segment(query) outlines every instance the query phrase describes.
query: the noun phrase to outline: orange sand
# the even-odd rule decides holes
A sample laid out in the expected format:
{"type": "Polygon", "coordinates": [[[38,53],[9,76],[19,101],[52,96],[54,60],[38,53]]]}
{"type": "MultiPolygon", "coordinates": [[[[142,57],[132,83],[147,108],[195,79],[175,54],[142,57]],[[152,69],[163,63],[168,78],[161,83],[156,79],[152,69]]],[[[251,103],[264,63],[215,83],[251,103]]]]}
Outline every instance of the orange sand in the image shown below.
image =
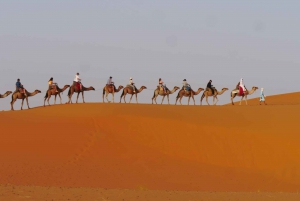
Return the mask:
{"type": "MultiPolygon", "coordinates": [[[[300,93],[294,93],[267,98],[268,106],[255,106],[257,99],[248,101],[249,106],[178,106],[131,104],[84,104],[62,105],[35,108],[30,110],[0,113],[1,125],[0,156],[1,161],[0,172],[0,184],[18,186],[43,186],[76,188],[81,187],[91,188],[166,190],[174,192],[178,191],[250,192],[297,192],[300,188],[300,133],[298,127],[300,107],[300,93]]],[[[11,192],[4,190],[8,187],[1,186],[0,191],[11,192]]]]}

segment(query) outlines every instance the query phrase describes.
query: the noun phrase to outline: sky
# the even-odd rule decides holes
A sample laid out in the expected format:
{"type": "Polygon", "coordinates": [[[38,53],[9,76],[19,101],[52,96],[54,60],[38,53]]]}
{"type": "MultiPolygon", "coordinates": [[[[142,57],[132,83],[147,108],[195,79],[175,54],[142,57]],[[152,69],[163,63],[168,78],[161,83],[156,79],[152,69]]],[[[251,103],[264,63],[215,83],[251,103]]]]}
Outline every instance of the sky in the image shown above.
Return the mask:
{"type": "MultiPolygon", "coordinates": [[[[139,89],[143,84],[147,89],[138,95],[140,103],[151,103],[153,92],[158,83],[158,78],[162,78],[168,87],[182,86],[182,80],[186,79],[193,89],[204,88],[211,78],[217,90],[225,87],[230,89],[219,97],[219,104],[230,103],[230,92],[242,77],[247,88],[254,86],[265,88],[265,95],[271,95],[299,91],[300,56],[300,26],[299,1],[261,0],[244,1],[238,0],[187,0],[183,1],[175,0],[124,0],[120,1],[106,0],[85,1],[71,0],[58,1],[30,0],[25,1],[1,0],[0,7],[0,94],[8,90],[14,91],[16,79],[20,78],[22,83],[29,92],[38,89],[43,93],[29,98],[30,107],[43,105],[43,98],[47,89],[47,82],[51,76],[61,86],[72,83],[76,72],[80,73],[84,86],[92,86],[97,90],[85,93],[86,102],[102,102],[102,89],[110,75],[116,84],[125,86],[131,76],[139,89]]],[[[11,96],[0,100],[0,111],[10,109],[11,96]]],[[[171,105],[175,103],[176,93],[170,96],[171,105]]],[[[63,93],[63,103],[68,100],[67,93],[63,93]]],[[[194,97],[199,106],[201,94],[194,97]]],[[[114,98],[118,103],[121,93],[117,93],[114,98]]],[[[21,101],[15,102],[15,109],[19,109],[21,101]]],[[[248,98],[259,97],[258,91],[248,98]]],[[[185,97],[183,103],[188,103],[185,97]]]]}

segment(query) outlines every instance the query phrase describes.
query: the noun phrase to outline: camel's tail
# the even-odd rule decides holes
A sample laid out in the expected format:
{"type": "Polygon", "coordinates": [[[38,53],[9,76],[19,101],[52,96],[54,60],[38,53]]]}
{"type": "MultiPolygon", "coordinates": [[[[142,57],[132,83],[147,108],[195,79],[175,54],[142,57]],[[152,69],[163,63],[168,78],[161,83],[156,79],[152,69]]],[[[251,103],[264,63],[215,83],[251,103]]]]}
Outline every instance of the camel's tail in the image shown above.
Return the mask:
{"type": "Polygon", "coordinates": [[[48,91],[47,91],[44,98],[46,98],[44,99],[48,98],[48,91]]]}
{"type": "Polygon", "coordinates": [[[201,97],[201,102],[205,96],[204,91],[201,97]]]}
{"type": "Polygon", "coordinates": [[[105,95],[105,88],[103,88],[103,95],[105,95]]]}
{"type": "Polygon", "coordinates": [[[154,94],[152,100],[155,96],[155,92],[154,90],[154,94]]]}
{"type": "Polygon", "coordinates": [[[69,87],[68,96],[70,96],[71,91],[69,87]]]}

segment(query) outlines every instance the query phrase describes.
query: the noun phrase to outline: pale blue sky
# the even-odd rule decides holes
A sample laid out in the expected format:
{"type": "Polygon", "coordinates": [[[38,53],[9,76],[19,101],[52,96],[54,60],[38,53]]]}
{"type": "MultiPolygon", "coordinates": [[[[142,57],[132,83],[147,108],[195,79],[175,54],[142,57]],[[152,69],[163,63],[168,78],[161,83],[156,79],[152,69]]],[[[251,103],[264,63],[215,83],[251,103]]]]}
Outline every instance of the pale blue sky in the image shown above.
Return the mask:
{"type": "MultiPolygon", "coordinates": [[[[25,1],[4,0],[0,1],[0,66],[1,78],[0,93],[14,89],[15,80],[19,78],[28,90],[40,89],[44,93],[29,99],[32,107],[43,104],[43,98],[48,79],[52,76],[60,85],[71,84],[76,71],[80,72],[85,86],[93,85],[99,91],[86,93],[86,101],[95,102],[102,101],[101,89],[105,84],[109,76],[113,76],[117,85],[126,85],[131,75],[138,86],[145,85],[149,89],[138,95],[141,103],[150,103],[153,92],[160,76],[171,89],[174,85],[181,86],[182,81],[185,77],[195,90],[200,87],[204,88],[208,80],[212,79],[215,86],[219,89],[225,87],[233,89],[242,76],[248,89],[254,85],[265,88],[266,95],[298,91],[300,82],[298,78],[300,70],[299,66],[300,60],[299,54],[300,50],[300,16],[299,11],[300,3],[295,1],[264,0],[266,1],[217,0],[203,1],[199,0],[145,1],[140,0],[104,1],[55,1],[29,0],[25,1]]],[[[9,109],[10,98],[0,99],[0,110],[9,109]]],[[[229,91],[220,97],[220,104],[229,102],[229,91]]],[[[66,93],[63,94],[63,102],[67,101],[66,93]]],[[[171,98],[171,103],[175,102],[175,93],[171,98]]],[[[19,109],[20,101],[17,101],[15,108],[19,109]]],[[[196,98],[199,105],[200,94],[196,98]]],[[[251,97],[258,97],[258,92],[251,97]]],[[[115,98],[119,99],[120,93],[115,98]]]]}

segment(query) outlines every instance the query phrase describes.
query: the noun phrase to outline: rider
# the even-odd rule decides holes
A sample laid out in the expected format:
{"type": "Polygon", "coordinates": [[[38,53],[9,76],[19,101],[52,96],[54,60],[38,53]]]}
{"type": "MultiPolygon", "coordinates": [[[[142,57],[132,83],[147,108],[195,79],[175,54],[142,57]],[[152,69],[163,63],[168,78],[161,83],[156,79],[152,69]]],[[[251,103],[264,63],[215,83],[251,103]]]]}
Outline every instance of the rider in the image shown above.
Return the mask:
{"type": "Polygon", "coordinates": [[[109,86],[113,86],[113,93],[115,89],[114,81],[113,83],[112,79],[112,76],[110,76],[108,80],[106,85],[109,86]]]}
{"type": "Polygon", "coordinates": [[[243,79],[242,77],[239,83],[239,91],[240,95],[243,95],[246,91],[245,85],[244,84],[243,79]]]}
{"type": "Polygon", "coordinates": [[[190,86],[187,82],[185,78],[183,81],[183,87],[184,91],[189,91],[190,90],[190,86]]]}
{"type": "Polygon", "coordinates": [[[130,84],[133,89],[133,93],[137,92],[136,91],[136,88],[132,79],[132,77],[130,77],[129,86],[130,84]]]}
{"type": "Polygon", "coordinates": [[[17,79],[16,86],[16,91],[14,93],[18,92],[23,93],[24,93],[25,97],[26,96],[28,95],[24,92],[26,91],[23,85],[21,84],[20,79],[17,79]]]}
{"type": "Polygon", "coordinates": [[[73,86],[77,87],[79,84],[80,88],[80,91],[82,91],[82,87],[81,80],[79,77],[79,73],[76,73],[73,83],[73,86]]]}
{"type": "Polygon", "coordinates": [[[212,93],[213,96],[214,94],[214,89],[212,87],[214,86],[210,83],[212,83],[212,80],[210,80],[207,85],[207,88],[211,89],[212,93]]]}
{"type": "Polygon", "coordinates": [[[167,92],[166,85],[164,85],[164,83],[160,77],[159,79],[159,86],[163,88],[164,93],[166,93],[167,92]]]}
{"type": "Polygon", "coordinates": [[[48,82],[48,86],[49,86],[48,90],[55,89],[56,91],[57,92],[58,92],[57,87],[58,89],[57,85],[58,84],[53,82],[53,78],[52,76],[48,82]]]}

